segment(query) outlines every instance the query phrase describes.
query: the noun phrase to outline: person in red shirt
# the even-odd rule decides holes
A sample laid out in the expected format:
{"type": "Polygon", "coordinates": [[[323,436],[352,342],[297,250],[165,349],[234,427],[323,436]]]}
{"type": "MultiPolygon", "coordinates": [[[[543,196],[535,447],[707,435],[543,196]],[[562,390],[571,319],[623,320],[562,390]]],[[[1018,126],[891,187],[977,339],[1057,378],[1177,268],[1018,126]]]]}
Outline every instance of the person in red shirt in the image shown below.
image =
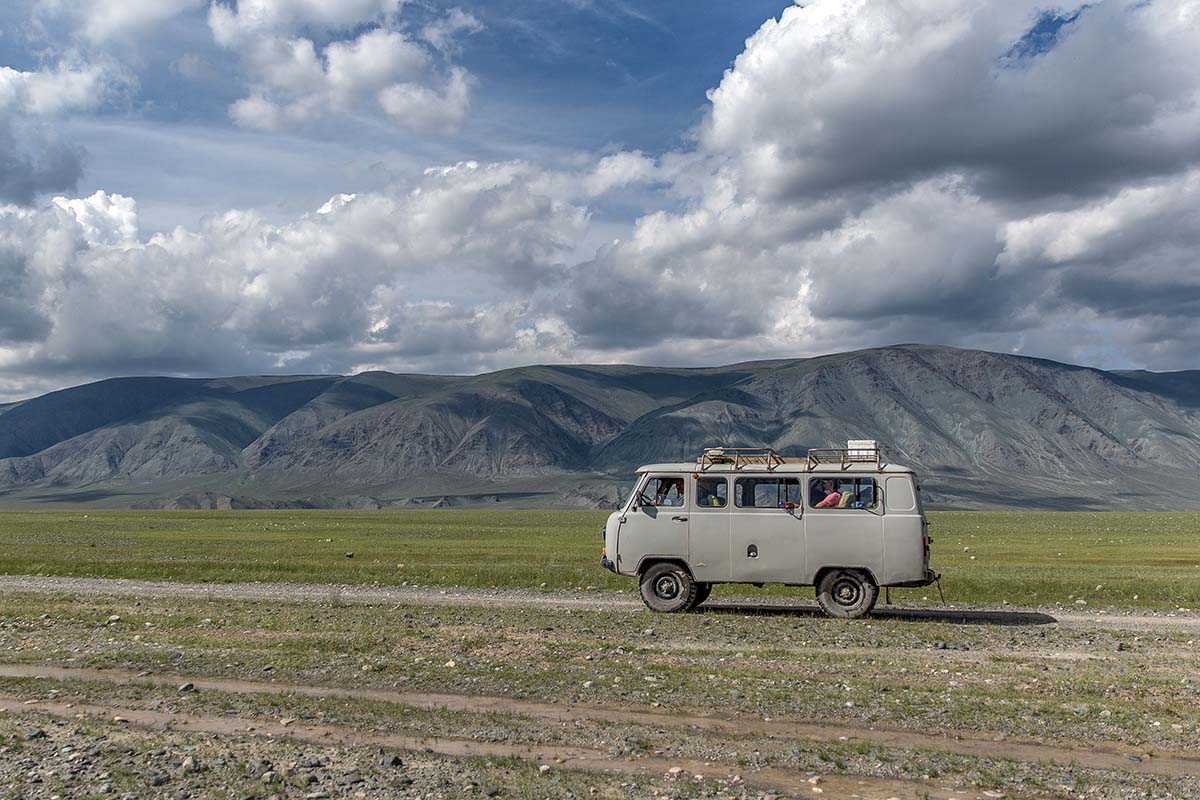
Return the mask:
{"type": "MultiPolygon", "coordinates": [[[[841,494],[835,489],[830,492],[813,507],[817,508],[837,508],[841,499],[841,494]]],[[[828,483],[824,483],[822,488],[831,488],[828,483]]]]}

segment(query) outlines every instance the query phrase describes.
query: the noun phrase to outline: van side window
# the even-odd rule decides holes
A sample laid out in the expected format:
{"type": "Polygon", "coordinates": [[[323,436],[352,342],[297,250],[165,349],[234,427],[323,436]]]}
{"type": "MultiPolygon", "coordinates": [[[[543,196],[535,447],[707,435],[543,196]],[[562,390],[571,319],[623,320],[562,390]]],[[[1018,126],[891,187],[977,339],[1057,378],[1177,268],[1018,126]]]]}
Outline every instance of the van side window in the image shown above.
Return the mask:
{"type": "Polygon", "coordinates": [[[797,478],[740,478],[735,481],[735,506],[742,508],[785,508],[790,503],[799,504],[801,500],[800,482],[797,478]]]}
{"type": "Polygon", "coordinates": [[[907,512],[916,510],[917,504],[912,480],[907,476],[891,476],[886,479],[887,490],[884,498],[888,511],[907,512]]]}
{"type": "Polygon", "coordinates": [[[683,478],[670,476],[655,476],[650,478],[642,492],[642,502],[646,505],[666,507],[683,507],[685,498],[683,478]]]}
{"type": "Polygon", "coordinates": [[[711,508],[726,508],[728,500],[728,483],[724,477],[702,477],[696,480],[696,509],[711,508]]]}
{"type": "Polygon", "coordinates": [[[826,509],[870,509],[876,506],[878,493],[874,479],[870,478],[817,477],[809,481],[809,504],[811,508],[826,509]]]}

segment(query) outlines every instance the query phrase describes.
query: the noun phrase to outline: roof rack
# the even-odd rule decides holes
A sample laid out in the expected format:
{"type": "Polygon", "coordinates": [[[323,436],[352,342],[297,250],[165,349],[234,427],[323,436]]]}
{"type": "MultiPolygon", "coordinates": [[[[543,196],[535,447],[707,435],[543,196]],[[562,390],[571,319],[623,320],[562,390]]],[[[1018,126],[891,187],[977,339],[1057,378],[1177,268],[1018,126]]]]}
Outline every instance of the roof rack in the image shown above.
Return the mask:
{"type": "Polygon", "coordinates": [[[807,459],[807,470],[811,471],[821,465],[837,464],[843,470],[854,464],[873,464],[878,468],[884,463],[880,446],[876,440],[848,440],[845,448],[817,448],[809,449],[807,459]]]}
{"type": "Polygon", "coordinates": [[[752,465],[763,466],[769,471],[786,462],[785,458],[772,448],[742,448],[713,447],[705,448],[702,454],[697,460],[698,469],[702,472],[711,466],[718,464],[732,464],[734,470],[739,470],[744,467],[752,465]]]}

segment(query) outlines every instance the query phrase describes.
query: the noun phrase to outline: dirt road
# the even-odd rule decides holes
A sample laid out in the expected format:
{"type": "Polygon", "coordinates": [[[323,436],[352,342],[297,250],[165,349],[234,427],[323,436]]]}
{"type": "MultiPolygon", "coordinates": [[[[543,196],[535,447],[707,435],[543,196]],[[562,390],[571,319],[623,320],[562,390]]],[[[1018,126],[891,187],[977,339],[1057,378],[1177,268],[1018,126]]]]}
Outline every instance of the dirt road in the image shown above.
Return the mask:
{"type": "MultiPolygon", "coordinates": [[[[0,577],[0,591],[58,593],[79,596],[140,597],[262,601],[289,603],[334,603],[372,606],[417,605],[573,609],[640,612],[646,609],[632,591],[548,592],[519,589],[493,589],[280,583],[184,583],[101,578],[12,575],[0,577]]],[[[1121,609],[1099,609],[1088,611],[1058,608],[972,607],[950,604],[915,608],[879,606],[873,615],[881,619],[925,620],[962,624],[1022,625],[1041,624],[1133,630],[1159,630],[1200,631],[1200,612],[1167,612],[1121,609]]],[[[727,601],[716,599],[704,606],[712,611],[758,614],[820,615],[814,602],[783,600],[776,596],[759,600],[749,596],[727,601]]]]}
{"type": "MultiPolygon", "coordinates": [[[[417,708],[454,710],[480,714],[503,712],[559,723],[570,723],[580,719],[671,728],[711,730],[738,737],[864,742],[877,745],[910,747],[977,757],[1010,759],[1175,776],[1200,775],[1200,753],[1156,751],[1152,756],[1131,758],[1130,748],[1114,743],[1093,742],[1081,747],[1060,747],[1037,742],[997,741],[985,736],[940,736],[886,728],[757,720],[725,716],[640,712],[572,704],[557,705],[499,697],[402,692],[252,681],[211,679],[180,674],[157,675],[116,670],[95,670],[24,664],[0,665],[0,677],[38,678],[62,681],[92,681],[128,685],[193,686],[193,690],[240,694],[272,694],[351,698],[417,708]]],[[[488,754],[528,757],[527,749],[504,747],[485,750],[488,754]]],[[[482,752],[459,744],[438,750],[450,755],[465,755],[482,752]]],[[[556,753],[537,757],[579,760],[577,754],[556,753]]],[[[394,745],[417,750],[415,744],[394,745]]],[[[131,713],[110,708],[111,713],[131,713]]],[[[777,780],[770,786],[784,788],[777,780]]]]}
{"type": "Polygon", "coordinates": [[[456,758],[482,757],[520,759],[539,764],[553,763],[558,770],[657,778],[672,775],[696,776],[777,792],[800,793],[817,786],[834,797],[888,800],[960,800],[986,797],[978,792],[939,786],[928,786],[917,782],[834,775],[821,776],[818,783],[810,783],[810,778],[794,771],[771,769],[757,770],[743,778],[737,765],[685,759],[642,758],[638,759],[615,759],[596,748],[515,745],[439,737],[420,737],[364,732],[349,727],[306,723],[282,723],[270,720],[211,715],[183,714],[106,705],[42,702],[32,707],[18,699],[0,696],[0,712],[28,712],[32,710],[51,716],[70,719],[89,717],[103,720],[116,719],[125,724],[166,732],[295,740],[328,746],[334,744],[429,752],[456,758]]]}

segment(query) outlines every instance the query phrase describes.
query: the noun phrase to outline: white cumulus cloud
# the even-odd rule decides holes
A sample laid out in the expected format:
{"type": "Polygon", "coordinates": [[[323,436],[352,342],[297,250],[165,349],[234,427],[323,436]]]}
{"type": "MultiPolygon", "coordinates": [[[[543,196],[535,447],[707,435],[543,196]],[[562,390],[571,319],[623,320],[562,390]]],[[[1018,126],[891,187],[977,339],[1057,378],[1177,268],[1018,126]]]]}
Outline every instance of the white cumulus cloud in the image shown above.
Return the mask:
{"type": "MultiPolygon", "coordinates": [[[[814,0],[763,24],[713,91],[695,150],[660,157],[657,178],[670,180],[682,209],[650,213],[638,220],[630,237],[603,249],[560,294],[560,311],[584,344],[596,347],[674,352],[685,360],[732,349],[748,355],[818,352],[899,340],[930,340],[1008,348],[1034,343],[1047,353],[1069,359],[1091,349],[1099,329],[1110,335],[1117,319],[1142,322],[1111,338],[1115,353],[1137,363],[1151,333],[1194,331],[1200,296],[1196,276],[1196,170],[1200,165],[1200,4],[1194,0],[1148,3],[1121,0],[1049,10],[1032,0],[1000,4],[976,0],[814,0]]],[[[649,161],[623,153],[595,170],[594,187],[653,173],[649,161]]],[[[1183,351],[1154,344],[1154,358],[1183,351]]]]}
{"type": "MultiPolygon", "coordinates": [[[[239,126],[269,130],[311,122],[331,112],[347,112],[362,108],[377,110],[400,126],[421,133],[458,130],[469,111],[474,80],[462,67],[451,65],[444,71],[435,68],[429,47],[390,25],[399,10],[398,1],[360,0],[338,4],[327,4],[298,0],[258,0],[235,7],[214,2],[209,14],[209,23],[217,43],[238,53],[250,79],[250,94],[233,104],[229,115],[239,126]],[[336,37],[322,46],[299,31],[329,31],[336,37]],[[350,36],[354,29],[368,28],[350,36]]],[[[437,50],[449,54],[456,34],[478,31],[478,21],[455,8],[444,20],[424,30],[425,39],[437,50]]]]}
{"type": "Polygon", "coordinates": [[[76,66],[61,60],[54,68],[31,71],[20,71],[6,66],[0,67],[0,112],[11,111],[41,116],[55,115],[71,111],[94,109],[104,101],[106,95],[113,87],[113,77],[109,70],[94,64],[76,66]]]}
{"type": "Polygon", "coordinates": [[[318,210],[286,224],[272,224],[253,211],[233,211],[207,219],[201,226],[138,239],[135,203],[128,198],[102,193],[79,199],[57,198],[44,209],[0,208],[0,283],[8,287],[0,336],[0,368],[35,373],[40,369],[140,371],[271,369],[285,362],[296,368],[325,370],[376,361],[426,363],[455,354],[470,360],[544,338],[547,323],[536,318],[531,294],[562,271],[561,259],[578,238],[587,219],[582,209],[536,191],[537,169],[520,162],[481,165],[462,164],[431,172],[407,190],[336,196],[318,210]],[[475,287],[470,298],[452,289],[465,283],[475,287]]]}

